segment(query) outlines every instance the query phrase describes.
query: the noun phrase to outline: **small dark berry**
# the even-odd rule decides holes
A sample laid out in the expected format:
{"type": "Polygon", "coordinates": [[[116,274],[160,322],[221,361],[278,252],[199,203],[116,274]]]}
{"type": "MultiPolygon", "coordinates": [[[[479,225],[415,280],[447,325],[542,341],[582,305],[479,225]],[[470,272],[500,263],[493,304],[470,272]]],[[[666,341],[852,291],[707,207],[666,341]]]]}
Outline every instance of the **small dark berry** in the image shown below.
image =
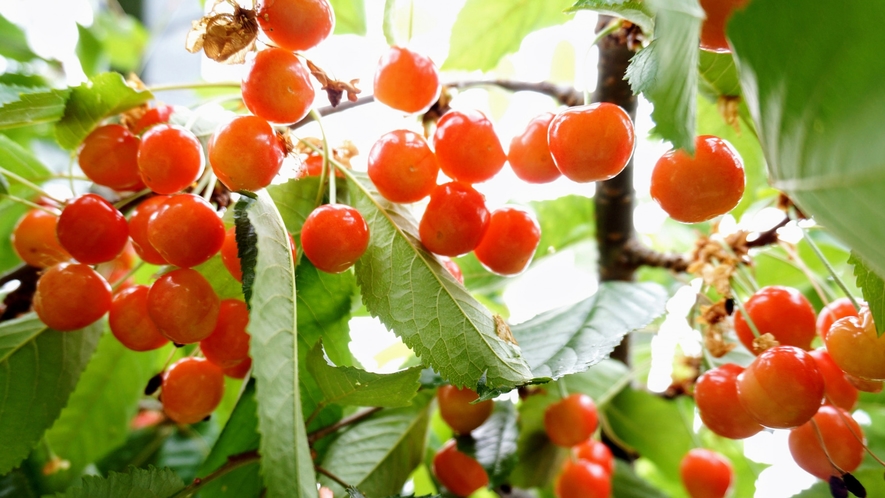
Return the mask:
{"type": "Polygon", "coordinates": [[[162,372],[157,374],[150,378],[144,390],[144,394],[148,396],[152,395],[159,389],[162,384],[162,372]]]}
{"type": "Polygon", "coordinates": [[[833,475],[829,479],[829,485],[831,494],[833,498],[848,498],[848,490],[846,486],[844,481],[838,476],[833,475]]]}
{"type": "Polygon", "coordinates": [[[867,496],[867,492],[861,482],[854,476],[850,473],[846,473],[842,475],[842,477],[849,492],[860,498],[864,498],[867,496]]]}
{"type": "Polygon", "coordinates": [[[727,315],[731,316],[733,314],[735,306],[735,303],[733,298],[727,298],[725,301],[725,308],[727,315]]]}

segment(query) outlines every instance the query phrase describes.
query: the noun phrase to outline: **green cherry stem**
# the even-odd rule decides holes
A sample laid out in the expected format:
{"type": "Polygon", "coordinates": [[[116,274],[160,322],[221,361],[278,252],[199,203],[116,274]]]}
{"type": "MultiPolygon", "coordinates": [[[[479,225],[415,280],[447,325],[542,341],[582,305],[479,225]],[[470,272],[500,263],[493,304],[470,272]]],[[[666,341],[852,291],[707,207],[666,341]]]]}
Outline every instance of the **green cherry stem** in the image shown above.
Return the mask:
{"type": "Polygon", "coordinates": [[[556,383],[557,385],[558,391],[560,395],[563,399],[567,398],[569,395],[568,389],[563,380],[561,380],[556,383]]]}
{"type": "Polygon", "coordinates": [[[140,270],[145,263],[144,261],[140,261],[132,267],[125,275],[118,280],[112,284],[112,290],[115,291],[139,270],[140,270]]]}
{"type": "Polygon", "coordinates": [[[734,299],[735,304],[743,315],[746,321],[749,326],[755,337],[760,337],[761,335],[758,329],[750,316],[745,309],[744,305],[742,300],[733,289],[734,299]]]}
{"type": "Polygon", "coordinates": [[[7,194],[0,194],[4,197],[14,202],[16,202],[35,209],[39,209],[55,216],[59,216],[59,211],[38,204],[33,202],[13,195],[7,194]]]}
{"type": "Polygon", "coordinates": [[[191,90],[211,88],[233,88],[240,89],[242,83],[238,82],[192,82],[188,83],[169,84],[161,85],[156,85],[145,88],[152,93],[167,91],[184,90],[191,90]]]}
{"type": "Polygon", "coordinates": [[[48,193],[44,189],[21,176],[4,168],[0,167],[0,173],[21,184],[24,186],[29,188],[43,196],[59,204],[64,204],[64,202],[48,193]]]}
{"type": "MultiPolygon", "coordinates": [[[[323,163],[322,172],[329,175],[329,201],[331,205],[336,203],[337,186],[336,183],[336,176],[332,170],[333,167],[330,161],[330,153],[328,141],[322,122],[322,117],[316,109],[311,109],[310,113],[313,117],[317,124],[321,133],[323,148],[322,152],[323,156],[323,163]]],[[[323,180],[321,175],[320,186],[323,180]]]]}
{"type": "Polygon", "coordinates": [[[203,193],[203,198],[208,202],[209,202],[214,192],[216,185],[217,181],[217,177],[214,173],[214,171],[210,170],[209,175],[209,179],[206,187],[203,193]]]}
{"type": "Polygon", "coordinates": [[[146,188],[128,197],[121,199],[112,205],[117,209],[121,209],[121,208],[142,197],[151,193],[152,191],[150,188],[146,188]]]}
{"type": "Polygon", "coordinates": [[[860,309],[859,303],[849,291],[847,287],[815,242],[813,240],[805,228],[798,224],[797,224],[803,235],[803,237],[826,268],[836,283],[852,303],[856,309],[860,309]]]}

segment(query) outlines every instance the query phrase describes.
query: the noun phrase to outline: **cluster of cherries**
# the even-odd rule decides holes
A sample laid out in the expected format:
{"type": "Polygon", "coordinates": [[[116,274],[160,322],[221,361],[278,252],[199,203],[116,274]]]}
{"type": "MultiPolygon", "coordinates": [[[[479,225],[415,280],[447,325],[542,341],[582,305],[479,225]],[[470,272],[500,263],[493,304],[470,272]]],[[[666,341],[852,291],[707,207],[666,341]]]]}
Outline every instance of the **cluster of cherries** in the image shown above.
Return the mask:
{"type": "Polygon", "coordinates": [[[748,349],[758,355],[747,368],[730,363],[708,370],[697,381],[694,395],[701,419],[710,430],[723,437],[741,439],[754,435],[765,428],[790,429],[789,445],[792,456],[801,468],[821,479],[840,478],[859,467],[865,451],[863,430],[849,414],[857,402],[859,390],[877,392],[881,390],[885,374],[881,359],[885,353],[885,341],[878,338],[869,309],[862,305],[860,313],[847,298],[836,300],[825,307],[817,317],[811,304],[797,289],[770,285],[754,293],[735,316],[734,327],[738,337],[748,349]],[[811,345],[817,334],[826,346],[813,350],[811,345]],[[757,335],[772,334],[761,341],[757,335]],[[765,344],[775,344],[779,344],[765,349],[765,344]]]}

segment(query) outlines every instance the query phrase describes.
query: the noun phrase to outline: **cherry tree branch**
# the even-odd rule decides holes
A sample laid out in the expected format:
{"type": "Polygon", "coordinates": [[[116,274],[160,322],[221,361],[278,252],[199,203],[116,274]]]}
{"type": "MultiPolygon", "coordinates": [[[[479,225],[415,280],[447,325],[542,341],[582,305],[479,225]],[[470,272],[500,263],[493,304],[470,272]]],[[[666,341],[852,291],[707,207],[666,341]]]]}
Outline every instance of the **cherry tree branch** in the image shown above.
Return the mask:
{"type": "Polygon", "coordinates": [[[226,462],[220,467],[203,478],[195,478],[191,484],[172,496],[171,498],[185,498],[193,496],[204,486],[210,482],[236,469],[258,461],[260,456],[257,450],[252,450],[246,452],[230,456],[226,462]]]}
{"type": "Polygon", "coordinates": [[[377,407],[373,407],[344,418],[332,425],[314,431],[308,434],[308,441],[312,443],[346,426],[354,424],[367,418],[381,410],[383,408],[377,407]]]}

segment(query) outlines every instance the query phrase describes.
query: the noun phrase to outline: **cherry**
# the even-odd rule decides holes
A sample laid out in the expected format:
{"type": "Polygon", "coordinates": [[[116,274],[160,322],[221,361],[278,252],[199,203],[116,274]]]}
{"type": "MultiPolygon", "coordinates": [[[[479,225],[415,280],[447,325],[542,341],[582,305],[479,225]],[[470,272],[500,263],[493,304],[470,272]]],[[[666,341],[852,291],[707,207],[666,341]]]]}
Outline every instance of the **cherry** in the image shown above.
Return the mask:
{"type": "Polygon", "coordinates": [[[286,153],[286,149],[281,139],[267,121],[257,116],[239,116],[219,128],[209,141],[208,150],[209,160],[213,170],[220,181],[232,191],[241,190],[256,191],[270,184],[279,171],[286,153]]]}
{"type": "Polygon", "coordinates": [[[134,250],[142,260],[148,263],[156,265],[164,265],[168,263],[162,255],[154,247],[149,241],[148,232],[148,226],[151,216],[171,197],[167,196],[156,196],[147,199],[141,203],[132,211],[129,221],[129,233],[134,250]]]}
{"type": "Polygon", "coordinates": [[[148,130],[143,136],[138,152],[138,167],[144,184],[158,194],[171,194],[182,190],[198,179],[204,165],[204,157],[201,145],[193,133],[179,126],[166,124],[158,124],[148,130]]]}
{"type": "Polygon", "coordinates": [[[468,110],[464,111],[449,111],[438,121],[433,143],[441,169],[447,176],[455,180],[467,183],[479,183],[489,180],[501,170],[506,160],[506,156],[491,121],[479,110],[468,110]]]}
{"type": "Polygon", "coordinates": [[[726,25],[733,12],[738,8],[745,6],[750,0],[700,0],[700,4],[706,14],[706,18],[701,26],[700,41],[700,47],[705,50],[715,52],[730,52],[730,48],[726,39],[725,30],[726,25]]]}
{"type": "MultiPolygon", "coordinates": [[[[242,282],[242,273],[240,261],[238,254],[238,247],[236,241],[235,227],[230,227],[225,233],[224,241],[220,251],[222,261],[224,265],[233,278],[239,282],[242,282]]],[[[292,235],[288,234],[290,248],[292,251],[293,259],[297,264],[298,257],[297,250],[292,235]]]]}
{"type": "Polygon", "coordinates": [[[590,397],[584,394],[574,393],[563,399],[548,406],[544,416],[544,425],[547,435],[554,444],[563,447],[573,447],[588,440],[596,430],[598,425],[598,415],[596,405],[590,397]]]}
{"type": "Polygon", "coordinates": [[[433,471],[440,483],[454,494],[460,497],[466,497],[478,490],[487,487],[489,483],[488,475],[483,467],[473,458],[457,450],[456,442],[450,439],[433,458],[433,471]]]}
{"type": "Polygon", "coordinates": [[[436,254],[453,257],[469,252],[478,246],[488,227],[490,215],[483,196],[469,185],[457,182],[450,182],[434,188],[430,195],[430,199],[419,225],[419,231],[421,242],[427,249],[436,254]]]}
{"type": "Polygon", "coordinates": [[[374,77],[374,95],[376,100],[395,109],[409,113],[425,112],[437,101],[441,88],[438,70],[434,63],[426,56],[401,47],[391,47],[380,59],[374,77]]]}
{"type": "Polygon", "coordinates": [[[455,261],[450,258],[446,256],[438,256],[443,265],[456,280],[463,285],[464,283],[464,277],[462,271],[460,267],[455,261]]]}
{"type": "Polygon", "coordinates": [[[435,156],[422,136],[407,130],[397,130],[384,135],[373,145],[368,157],[368,175],[382,196],[393,202],[402,203],[416,202],[429,195],[435,186],[439,170],[439,165],[435,156]]]}
{"type": "Polygon", "coordinates": [[[171,264],[184,268],[189,268],[207,261],[221,249],[225,235],[224,223],[210,204],[201,197],[191,194],[181,194],[168,198],[152,215],[148,222],[148,239],[151,245],[171,264]]]}
{"type": "Polygon", "coordinates": [[[844,373],[845,377],[848,381],[851,384],[860,391],[872,393],[880,393],[883,389],[883,381],[876,381],[858,378],[847,373],[844,373]]]}
{"type": "Polygon", "coordinates": [[[863,305],[857,317],[847,317],[837,320],[832,326],[826,338],[826,347],[834,362],[846,373],[861,379],[879,381],[885,379],[885,336],[878,336],[873,318],[868,306],[863,305]]]}
{"type": "Polygon", "coordinates": [[[615,464],[613,455],[610,449],[605,444],[598,440],[594,439],[590,439],[574,447],[574,454],[578,459],[599,465],[610,477],[615,469],[615,464]]]}
{"type": "Polygon", "coordinates": [[[576,182],[583,183],[607,180],[619,174],[626,166],[632,156],[635,141],[633,124],[628,114],[619,106],[608,103],[595,103],[588,105],[571,107],[561,112],[551,120],[548,130],[548,146],[557,167],[564,176],[576,182]]]}
{"type": "Polygon", "coordinates": [[[833,301],[824,307],[818,315],[816,323],[817,332],[821,339],[825,341],[828,333],[833,323],[838,319],[850,316],[858,317],[858,312],[849,298],[843,297],[833,301]]]}
{"type": "Polygon", "coordinates": [[[78,159],[80,167],[85,175],[94,183],[118,190],[133,190],[141,187],[142,183],[138,168],[137,156],[141,140],[123,126],[114,124],[97,127],[84,140],[78,152],[78,159]]]}
{"type": "Polygon", "coordinates": [[[703,448],[694,448],[685,455],[680,464],[680,474],[683,485],[691,498],[725,498],[733,481],[734,472],[730,462],[722,454],[703,448]]]}
{"type": "Polygon", "coordinates": [[[118,340],[126,347],[134,351],[147,351],[159,348],[168,343],[168,339],[162,335],[157,327],[148,315],[148,299],[149,287],[144,285],[135,285],[122,290],[114,297],[110,307],[109,322],[111,331],[118,340]]]}
{"type": "Polygon", "coordinates": [[[200,347],[206,359],[223,369],[234,367],[249,357],[249,346],[250,336],[246,330],[249,320],[249,312],[244,302],[236,299],[226,299],[221,301],[218,318],[215,328],[209,336],[200,342],[200,347]]]}
{"type": "Polygon", "coordinates": [[[335,22],[334,12],[328,0],[259,0],[256,4],[257,19],[262,30],[273,43],[284,49],[291,51],[301,51],[309,49],[317,45],[328,37],[332,33],[335,22]]]}
{"type": "Polygon", "coordinates": [[[580,460],[578,461],[566,461],[561,472],[555,481],[555,497],[560,498],[609,498],[611,494],[611,475],[601,466],[589,461],[580,460]]]}
{"type": "Polygon", "coordinates": [[[290,51],[271,47],[258,52],[250,63],[241,85],[243,102],[253,114],[270,122],[282,124],[291,124],[299,121],[307,115],[314,100],[315,94],[308,69],[303,65],[297,56],[290,51]]]}
{"type": "Polygon", "coordinates": [[[162,104],[146,111],[131,127],[132,133],[139,135],[155,125],[168,123],[174,111],[174,106],[162,104]]]}
{"type": "Polygon", "coordinates": [[[301,245],[305,256],[319,269],[328,273],[340,273],[348,269],[361,257],[368,247],[369,237],[368,226],[358,210],[342,204],[326,204],[314,209],[304,222],[301,233],[301,245]]]}
{"type": "Polygon", "coordinates": [[[148,294],[148,314],[162,334],[172,341],[179,344],[189,344],[198,342],[209,336],[214,329],[218,318],[220,305],[218,297],[207,280],[197,271],[190,269],[177,269],[163,275],[154,282],[148,294]]]}
{"type": "Polygon", "coordinates": [[[33,300],[33,307],[41,321],[49,327],[59,331],[70,331],[84,328],[98,320],[110,309],[112,299],[110,287],[106,280],[91,268],[83,264],[61,263],[46,270],[38,280],[33,300]]]}
{"type": "Polygon", "coordinates": [[[112,204],[96,194],[83,194],[66,205],[58,219],[57,232],[58,239],[62,246],[79,262],[92,265],[113,260],[122,252],[129,239],[129,229],[125,218],[112,204]]]}
{"type": "Polygon", "coordinates": [[[127,241],[122,252],[115,258],[111,261],[96,266],[95,269],[113,286],[118,286],[119,290],[129,287],[133,284],[133,276],[129,274],[136,262],[137,256],[131,243],[127,241]],[[128,276],[125,282],[120,282],[123,278],[128,276]]]}
{"type": "Polygon", "coordinates": [[[224,387],[224,378],[221,368],[202,358],[189,357],[180,360],[172,365],[163,375],[161,398],[164,411],[172,420],[180,424],[189,424],[201,421],[215,410],[219,404],[223,395],[224,387]]]}
{"type": "Polygon", "coordinates": [[[71,257],[58,241],[57,234],[57,227],[58,217],[40,209],[34,209],[27,212],[17,223],[12,232],[11,241],[13,248],[18,256],[28,265],[39,268],[45,268],[69,260],[71,257]]]}
{"type": "MultiPolygon", "coordinates": [[[[321,175],[323,167],[323,156],[320,154],[311,154],[304,161],[304,165],[303,176],[310,177],[318,177],[321,175]]],[[[343,173],[337,168],[333,168],[335,172],[335,176],[339,178],[344,178],[343,173]]],[[[351,169],[349,163],[342,163],[347,169],[351,169]]]]}
{"type": "Polygon", "coordinates": [[[825,394],[827,402],[849,411],[853,409],[858,399],[859,394],[858,389],[850,383],[843,372],[832,359],[826,349],[821,348],[808,352],[814,359],[824,379],[825,385],[825,394]]]}
{"type": "Polygon", "coordinates": [[[487,230],[474,252],[479,261],[490,271],[500,275],[515,275],[524,271],[531,261],[538,246],[541,234],[539,225],[534,216],[523,209],[515,207],[502,207],[492,212],[487,230]]]}
{"type": "Polygon", "coordinates": [[[508,154],[508,160],[516,176],[526,182],[538,184],[551,182],[559,178],[562,174],[556,166],[550,151],[547,140],[549,125],[555,114],[548,112],[536,117],[531,120],[522,134],[514,137],[511,142],[508,154]]]}
{"type": "Polygon", "coordinates": [[[489,418],[495,406],[491,400],[475,403],[479,396],[476,392],[466,387],[460,389],[450,384],[439,388],[437,395],[439,403],[440,413],[444,421],[458,434],[467,434],[482,425],[489,418]]]}
{"type": "Polygon", "coordinates": [[[739,401],[736,383],[736,379],[745,370],[741,366],[730,363],[707,371],[697,381],[694,394],[700,417],[706,427],[716,434],[731,439],[742,439],[759,433],[763,428],[747,411],[739,401]]]}
{"type": "Polygon", "coordinates": [[[834,469],[827,457],[827,454],[844,472],[851,472],[857,469],[863,459],[865,451],[862,441],[864,437],[862,429],[846,410],[824,404],[810,421],[790,431],[788,440],[789,448],[795,462],[804,470],[821,479],[826,480],[832,475],[840,476],[841,472],[834,469]],[[826,454],[821,445],[821,438],[826,449],[826,454]],[[819,429],[820,436],[816,433],[819,429]]]}
{"type": "Polygon", "coordinates": [[[252,362],[251,358],[247,358],[239,363],[232,367],[224,368],[223,371],[224,375],[236,379],[244,379],[249,372],[252,366],[252,362]]]}
{"type": "Polygon", "coordinates": [[[824,380],[813,357],[803,350],[793,346],[776,346],[761,353],[737,378],[738,398],[746,410],[762,425],[766,427],[786,429],[796,427],[808,421],[816,412],[821,403],[825,389],[824,380]]]}
{"type": "MultiPolygon", "coordinates": [[[[807,350],[811,350],[811,343],[815,336],[815,312],[809,301],[795,288],[779,286],[766,286],[755,292],[743,306],[760,334],[771,333],[781,345],[791,345],[807,350]]],[[[736,334],[747,349],[754,352],[753,341],[755,337],[742,312],[738,312],[735,317],[734,326],[736,334]]]]}
{"type": "Polygon", "coordinates": [[[672,219],[685,223],[695,223],[709,220],[726,213],[735,207],[741,200],[745,186],[745,176],[742,160],[737,152],[724,140],[714,136],[704,135],[695,138],[695,153],[693,157],[681,149],[668,151],[658,160],[653,169],[651,180],[651,196],[672,219]]]}

